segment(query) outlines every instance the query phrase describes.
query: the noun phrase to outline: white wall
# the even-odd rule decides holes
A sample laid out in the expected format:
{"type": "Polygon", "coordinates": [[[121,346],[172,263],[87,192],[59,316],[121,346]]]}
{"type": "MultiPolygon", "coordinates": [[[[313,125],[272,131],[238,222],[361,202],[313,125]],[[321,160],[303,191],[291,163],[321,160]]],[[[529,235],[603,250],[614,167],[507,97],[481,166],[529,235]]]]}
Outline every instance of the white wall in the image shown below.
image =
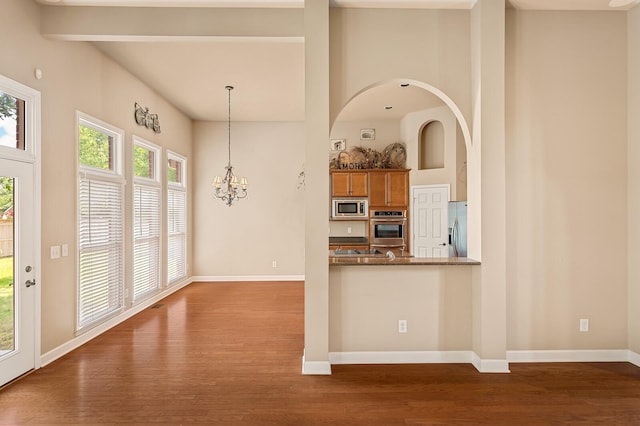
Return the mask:
{"type": "MultiPolygon", "coordinates": [[[[508,11],[507,30],[507,296],[508,348],[514,350],[608,348],[631,348],[640,352],[639,279],[633,256],[640,250],[633,241],[640,233],[634,225],[640,203],[635,167],[638,161],[638,125],[626,115],[638,116],[640,100],[637,83],[640,13],[638,7],[627,16],[625,12],[583,13],[508,11]],[[578,334],[578,318],[591,318],[591,332],[578,334]]],[[[232,162],[250,181],[250,196],[230,209],[211,197],[211,177],[223,172],[226,161],[226,126],[222,123],[195,123],[193,153],[190,121],[154,92],[87,43],[50,42],[39,35],[39,9],[35,3],[22,0],[2,0],[3,15],[10,16],[0,28],[0,56],[0,73],[42,91],[43,119],[42,321],[43,353],[74,338],[76,229],[75,214],[75,112],[76,108],[125,129],[127,162],[130,158],[132,133],[188,157],[195,224],[190,275],[283,275],[304,273],[304,218],[305,194],[295,188],[304,157],[305,132],[303,123],[238,123],[234,125],[232,162]],[[158,136],[134,124],[132,111],[136,100],[160,115],[163,132],[158,136]],[[48,246],[70,243],[70,257],[49,261],[48,246]],[[45,78],[35,81],[32,68],[41,67],[45,78]],[[271,268],[271,260],[278,260],[278,269],[271,268]],[[241,145],[252,140],[252,149],[241,145]]],[[[331,117],[335,117],[350,96],[372,83],[402,76],[438,86],[459,105],[469,122],[472,108],[470,13],[466,11],[343,9],[331,9],[331,117]]],[[[333,349],[351,348],[348,328],[336,332],[341,342],[332,341],[333,349]]],[[[460,340],[440,347],[462,347],[467,338],[461,329],[460,340]]],[[[411,300],[428,296],[418,289],[405,294],[411,300]]],[[[360,347],[378,347],[385,344],[374,337],[360,347]]],[[[465,272],[454,281],[466,286],[470,279],[465,272]]],[[[340,301],[332,300],[331,309],[347,309],[340,301]]],[[[324,319],[321,308],[307,320],[324,319]]],[[[318,190],[327,186],[318,176],[318,190]]],[[[395,322],[396,311],[386,315],[395,322]]],[[[473,268],[473,276],[485,265],[473,268]]]]}
{"type": "Polygon", "coordinates": [[[335,120],[347,101],[360,90],[372,84],[396,78],[413,79],[427,83],[442,90],[458,105],[469,122],[471,107],[470,76],[470,12],[465,10],[352,9],[346,8],[332,8],[330,12],[331,26],[330,38],[331,106],[331,119],[335,120]]]}
{"type": "MultiPolygon", "coordinates": [[[[131,198],[131,168],[132,134],[138,135],[156,144],[191,158],[191,121],[137,79],[87,43],[52,42],[42,38],[39,31],[40,19],[39,8],[35,2],[20,0],[2,0],[3,23],[0,30],[0,73],[42,92],[42,245],[41,249],[42,263],[42,354],[75,338],[77,233],[76,224],[76,139],[75,114],[78,109],[124,130],[125,175],[129,183],[125,188],[126,200],[131,198]],[[162,133],[157,134],[136,124],[133,115],[135,101],[140,103],[159,115],[162,133]],[[69,243],[69,257],[49,260],[49,246],[69,243]],[[35,80],[34,71],[36,67],[42,69],[43,80],[35,80]]],[[[131,203],[127,203],[125,222],[127,248],[131,246],[131,203]]],[[[127,251],[125,258],[131,260],[131,252],[127,251]]],[[[132,266],[127,261],[127,272],[132,266]]],[[[189,174],[187,182],[193,182],[189,174]]]]}
{"type": "Polygon", "coordinates": [[[633,352],[640,353],[640,264],[638,260],[640,256],[640,219],[640,119],[640,81],[638,77],[640,73],[640,7],[636,6],[628,15],[628,35],[627,39],[628,65],[628,109],[627,113],[628,129],[628,201],[628,260],[629,276],[628,311],[629,315],[628,346],[633,352]]]}
{"type": "Polygon", "coordinates": [[[507,54],[507,267],[508,289],[508,347],[513,350],[564,349],[627,349],[627,75],[626,20],[624,12],[552,12],[508,11],[507,54]],[[579,333],[579,318],[590,318],[590,333],[579,333]]]}
{"type": "Polygon", "coordinates": [[[194,258],[193,275],[211,277],[232,276],[304,275],[304,189],[298,189],[298,176],[304,166],[304,123],[283,123],[231,122],[231,161],[235,175],[248,177],[248,198],[237,201],[230,207],[214,197],[214,188],[210,185],[215,176],[224,174],[228,159],[228,135],[226,122],[195,122],[193,127],[194,139],[193,172],[194,176],[194,217],[195,229],[193,242],[194,258]],[[277,268],[271,267],[274,259],[277,263],[277,268]]]}
{"type": "Polygon", "coordinates": [[[471,349],[471,267],[465,266],[331,266],[330,271],[330,352],[387,351],[451,351],[471,349]],[[405,335],[398,333],[398,322],[401,318],[408,321],[408,331],[405,335]]]}

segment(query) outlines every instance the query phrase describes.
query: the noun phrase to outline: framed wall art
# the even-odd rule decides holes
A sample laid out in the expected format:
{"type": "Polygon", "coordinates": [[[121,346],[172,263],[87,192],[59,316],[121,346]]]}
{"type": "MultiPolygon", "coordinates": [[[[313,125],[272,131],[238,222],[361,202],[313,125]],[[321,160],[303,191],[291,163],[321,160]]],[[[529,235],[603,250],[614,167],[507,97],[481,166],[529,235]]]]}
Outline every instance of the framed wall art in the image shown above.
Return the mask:
{"type": "Polygon", "coordinates": [[[346,139],[333,139],[335,140],[331,140],[331,147],[332,151],[344,151],[346,148],[346,139]]]}
{"type": "Polygon", "coordinates": [[[367,128],[365,129],[361,129],[360,132],[360,140],[375,140],[375,129],[371,128],[367,128]]]}

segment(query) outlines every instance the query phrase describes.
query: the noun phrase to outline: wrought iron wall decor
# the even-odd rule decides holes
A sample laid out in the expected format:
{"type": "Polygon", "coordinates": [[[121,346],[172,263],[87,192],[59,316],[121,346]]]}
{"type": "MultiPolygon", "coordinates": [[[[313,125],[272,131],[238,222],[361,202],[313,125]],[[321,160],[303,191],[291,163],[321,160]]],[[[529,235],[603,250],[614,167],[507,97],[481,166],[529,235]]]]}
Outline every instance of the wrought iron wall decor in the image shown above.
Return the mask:
{"type": "Polygon", "coordinates": [[[151,129],[156,133],[161,133],[158,114],[151,114],[148,107],[143,107],[135,101],[135,120],[138,125],[144,126],[149,129],[151,129]]]}

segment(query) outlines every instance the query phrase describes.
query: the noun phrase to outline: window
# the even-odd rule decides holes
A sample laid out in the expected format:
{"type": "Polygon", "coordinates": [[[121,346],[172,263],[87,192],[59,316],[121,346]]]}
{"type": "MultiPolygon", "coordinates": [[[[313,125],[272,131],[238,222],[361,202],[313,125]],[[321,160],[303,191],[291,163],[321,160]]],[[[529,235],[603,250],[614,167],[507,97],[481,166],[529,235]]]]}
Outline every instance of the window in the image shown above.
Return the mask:
{"type": "Polygon", "coordinates": [[[93,326],[119,312],[124,308],[123,252],[124,248],[123,227],[123,185],[121,161],[123,132],[94,118],[78,112],[78,155],[80,178],[78,194],[79,206],[78,231],[79,255],[79,267],[77,307],[77,330],[81,331],[93,326]]]}
{"type": "Polygon", "coordinates": [[[0,90],[0,146],[4,146],[24,150],[25,148],[25,101],[0,90]]]}
{"type": "Polygon", "coordinates": [[[27,86],[0,75],[0,155],[4,158],[30,162],[34,162],[36,158],[36,143],[39,139],[40,133],[39,124],[40,94],[27,86]]]}
{"type": "Polygon", "coordinates": [[[161,232],[160,218],[161,190],[157,160],[160,156],[160,148],[139,138],[133,137],[133,172],[134,176],[133,197],[133,297],[134,303],[152,294],[160,289],[160,268],[161,232]]]}
{"type": "Polygon", "coordinates": [[[168,184],[167,195],[167,222],[168,228],[167,279],[169,283],[175,282],[182,278],[186,277],[186,188],[185,169],[186,159],[173,153],[168,152],[167,177],[168,184]]]}

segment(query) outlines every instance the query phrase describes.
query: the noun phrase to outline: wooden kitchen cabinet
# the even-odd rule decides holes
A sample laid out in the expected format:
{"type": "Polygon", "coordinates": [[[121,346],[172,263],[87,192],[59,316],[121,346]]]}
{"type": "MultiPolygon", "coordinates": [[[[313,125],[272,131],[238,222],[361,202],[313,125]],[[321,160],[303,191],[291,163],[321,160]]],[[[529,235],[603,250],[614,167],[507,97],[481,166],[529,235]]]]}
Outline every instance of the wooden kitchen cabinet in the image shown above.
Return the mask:
{"type": "Polygon", "coordinates": [[[337,171],[335,172],[331,172],[331,191],[332,197],[366,197],[368,188],[368,172],[352,171],[337,171]]]}
{"type": "Polygon", "coordinates": [[[369,204],[370,208],[379,207],[402,207],[406,208],[408,205],[408,189],[409,183],[408,174],[408,170],[399,170],[387,171],[383,170],[377,171],[369,171],[369,204]]]}

